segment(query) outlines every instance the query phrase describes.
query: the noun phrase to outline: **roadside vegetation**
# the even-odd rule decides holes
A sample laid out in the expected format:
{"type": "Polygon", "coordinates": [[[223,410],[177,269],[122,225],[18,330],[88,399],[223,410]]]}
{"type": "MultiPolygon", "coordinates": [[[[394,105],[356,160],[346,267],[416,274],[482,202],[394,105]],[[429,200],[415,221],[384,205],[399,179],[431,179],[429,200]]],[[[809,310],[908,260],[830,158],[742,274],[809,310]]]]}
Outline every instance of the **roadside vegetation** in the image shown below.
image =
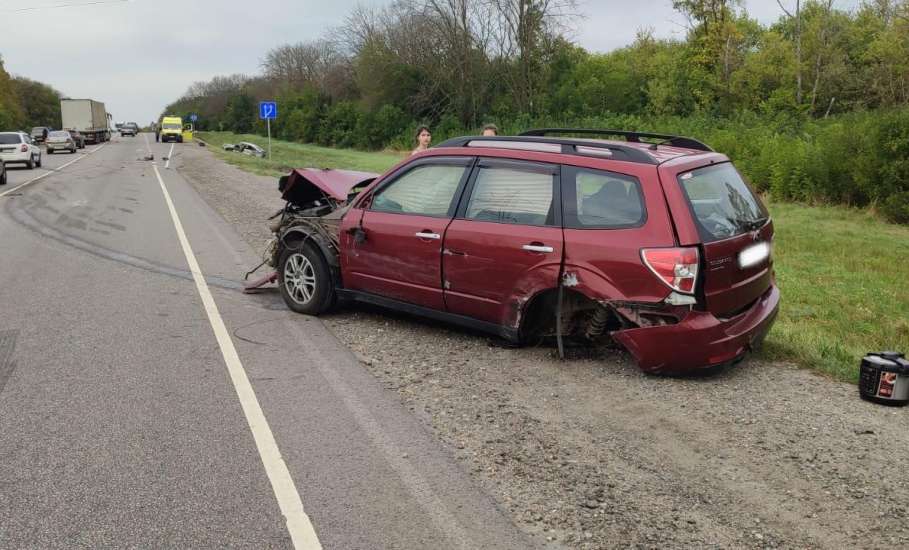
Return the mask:
{"type": "Polygon", "coordinates": [[[46,84],[23,77],[9,75],[4,68],[2,56],[0,56],[0,131],[29,130],[35,126],[48,126],[54,128],[60,128],[62,124],[60,101],[62,94],[46,84]]]}
{"type": "Polygon", "coordinates": [[[542,126],[597,127],[677,133],[699,138],[731,156],[755,186],[779,200],[875,207],[894,222],[909,223],[909,0],[866,0],[853,10],[829,0],[781,0],[778,20],[766,26],[750,17],[742,0],[676,0],[672,3],[688,30],[684,39],[661,39],[644,30],[628,46],[606,53],[592,53],[572,42],[570,33],[584,7],[573,1],[399,0],[377,8],[359,7],[322,38],[308,42],[279,45],[264,54],[261,75],[230,75],[195,84],[166,111],[178,114],[198,113],[200,129],[264,134],[265,127],[256,118],[256,101],[276,98],[280,108],[273,135],[285,140],[348,149],[410,149],[417,124],[430,124],[435,141],[477,131],[486,122],[495,122],[507,133],[542,126]]]}
{"type": "MultiPolygon", "coordinates": [[[[856,381],[858,360],[867,352],[889,349],[909,350],[909,290],[906,285],[906,259],[909,255],[909,228],[888,223],[868,209],[774,201],[765,194],[775,225],[774,257],[777,277],[784,296],[780,313],[761,354],[766,359],[789,361],[844,381],[856,381]]],[[[293,167],[347,168],[382,173],[404,157],[399,153],[345,150],[273,140],[274,161],[221,150],[222,144],[249,141],[265,147],[268,141],[260,136],[213,132],[199,134],[221,158],[249,172],[277,176],[284,175],[293,167]]]]}
{"type": "Polygon", "coordinates": [[[780,314],[768,338],[762,355],[772,359],[789,360],[845,381],[857,381],[859,359],[867,352],[892,349],[909,351],[909,290],[906,285],[906,259],[909,255],[909,228],[886,223],[865,210],[835,206],[808,206],[792,203],[772,202],[768,205],[775,224],[774,255],[776,272],[783,297],[780,314]]]}
{"type": "Polygon", "coordinates": [[[229,163],[237,166],[249,172],[262,175],[279,176],[287,174],[292,168],[310,167],[323,168],[337,168],[379,173],[383,172],[405,158],[405,154],[394,152],[367,152],[348,149],[339,149],[272,139],[272,159],[262,159],[239,153],[224,151],[222,147],[225,143],[252,142],[268,150],[268,139],[257,135],[245,134],[240,135],[226,132],[199,132],[196,136],[206,142],[215,153],[229,163]]]}

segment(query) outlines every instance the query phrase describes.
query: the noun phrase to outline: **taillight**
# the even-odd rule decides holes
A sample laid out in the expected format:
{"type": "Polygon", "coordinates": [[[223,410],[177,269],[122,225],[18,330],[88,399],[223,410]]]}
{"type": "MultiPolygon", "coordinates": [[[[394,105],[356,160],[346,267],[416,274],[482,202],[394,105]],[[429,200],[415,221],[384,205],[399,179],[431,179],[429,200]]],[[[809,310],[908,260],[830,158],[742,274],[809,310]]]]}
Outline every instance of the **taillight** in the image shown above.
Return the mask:
{"type": "Polygon", "coordinates": [[[675,291],[687,294],[694,294],[699,266],[699,254],[697,248],[690,247],[688,248],[670,248],[642,249],[641,254],[643,261],[652,272],[669,287],[675,291]]]}
{"type": "Polygon", "coordinates": [[[20,152],[28,152],[28,147],[26,144],[22,144],[20,150],[20,152]]]}

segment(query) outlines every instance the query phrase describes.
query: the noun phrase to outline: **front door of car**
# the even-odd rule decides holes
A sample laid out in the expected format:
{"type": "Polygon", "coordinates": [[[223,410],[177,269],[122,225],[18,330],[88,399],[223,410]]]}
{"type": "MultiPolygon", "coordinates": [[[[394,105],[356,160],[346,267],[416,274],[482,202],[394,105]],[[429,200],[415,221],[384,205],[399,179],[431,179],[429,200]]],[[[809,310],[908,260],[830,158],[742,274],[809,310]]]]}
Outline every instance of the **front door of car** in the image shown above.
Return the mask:
{"type": "Polygon", "coordinates": [[[357,212],[348,213],[343,228],[342,268],[345,288],[366,292],[433,309],[444,310],[441,282],[441,258],[442,238],[454,214],[459,196],[466,181],[473,158],[466,157],[425,158],[410,164],[378,186],[364,202],[366,206],[357,219],[357,212]],[[359,218],[359,228],[351,226],[359,218]]]}
{"type": "Polygon", "coordinates": [[[541,291],[556,287],[560,271],[563,247],[558,166],[520,161],[484,159],[478,162],[456,216],[445,234],[443,257],[443,275],[446,305],[449,312],[515,328],[527,299],[541,291]]]}

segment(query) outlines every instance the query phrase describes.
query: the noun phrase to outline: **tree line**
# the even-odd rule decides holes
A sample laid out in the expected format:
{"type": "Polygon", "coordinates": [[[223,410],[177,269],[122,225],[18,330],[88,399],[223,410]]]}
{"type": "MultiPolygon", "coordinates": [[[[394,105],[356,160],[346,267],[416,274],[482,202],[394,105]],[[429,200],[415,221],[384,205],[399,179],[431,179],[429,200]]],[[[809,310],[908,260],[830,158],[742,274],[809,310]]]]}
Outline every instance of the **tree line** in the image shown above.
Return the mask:
{"type": "Polygon", "coordinates": [[[434,141],[474,131],[491,121],[510,133],[538,125],[601,127],[689,133],[730,154],[759,188],[789,199],[881,205],[901,193],[909,220],[909,148],[906,144],[909,128],[909,0],[867,0],[854,10],[839,9],[832,0],[778,0],[780,17],[767,26],[750,17],[741,0],[675,0],[673,4],[687,28],[683,39],[664,39],[644,27],[630,45],[607,53],[589,52],[571,40],[570,30],[580,22],[580,6],[573,0],[398,0],[380,8],[358,7],[337,27],[316,40],[278,46],[263,54],[260,74],[223,76],[193,84],[179,100],[167,107],[167,113],[200,115],[198,128],[262,134],[265,128],[257,118],[257,100],[278,100],[280,116],[271,129],[281,139],[332,146],[371,149],[412,147],[413,131],[421,123],[432,127],[434,141]]]}
{"type": "Polygon", "coordinates": [[[45,126],[55,128],[60,128],[62,124],[60,101],[62,94],[49,85],[20,76],[12,76],[5,70],[2,56],[0,56],[0,131],[29,130],[35,126],[45,126]]]}

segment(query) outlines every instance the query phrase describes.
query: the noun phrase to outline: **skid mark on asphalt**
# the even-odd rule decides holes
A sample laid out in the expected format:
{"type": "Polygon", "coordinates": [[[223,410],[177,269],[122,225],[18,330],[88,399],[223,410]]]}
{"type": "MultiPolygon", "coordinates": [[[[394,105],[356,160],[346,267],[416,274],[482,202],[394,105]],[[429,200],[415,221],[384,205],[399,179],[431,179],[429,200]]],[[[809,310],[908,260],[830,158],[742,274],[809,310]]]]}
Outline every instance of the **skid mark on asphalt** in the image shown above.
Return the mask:
{"type": "MultiPolygon", "coordinates": [[[[40,236],[48,238],[53,242],[71,247],[96,256],[147,271],[179,278],[186,280],[193,280],[191,273],[184,269],[176,268],[110,249],[91,243],[53,227],[45,225],[32,214],[27,208],[11,207],[12,203],[7,203],[6,211],[10,215],[11,219],[31,232],[40,236]]],[[[241,282],[213,276],[205,278],[211,286],[233,291],[242,290],[245,285],[241,282]]],[[[79,222],[79,220],[66,220],[66,225],[79,222]]],[[[80,224],[73,229],[84,229],[80,224]]]]}
{"type": "Polygon", "coordinates": [[[6,384],[15,368],[15,363],[13,360],[13,353],[15,349],[19,331],[17,330],[8,330],[4,331],[0,331],[0,394],[4,389],[6,384]]]}
{"type": "Polygon", "coordinates": [[[54,169],[3,192],[0,192],[0,198],[11,194],[25,187],[54,174],[60,173],[63,169],[92,155],[107,146],[106,144],[98,147],[54,169]]]}

